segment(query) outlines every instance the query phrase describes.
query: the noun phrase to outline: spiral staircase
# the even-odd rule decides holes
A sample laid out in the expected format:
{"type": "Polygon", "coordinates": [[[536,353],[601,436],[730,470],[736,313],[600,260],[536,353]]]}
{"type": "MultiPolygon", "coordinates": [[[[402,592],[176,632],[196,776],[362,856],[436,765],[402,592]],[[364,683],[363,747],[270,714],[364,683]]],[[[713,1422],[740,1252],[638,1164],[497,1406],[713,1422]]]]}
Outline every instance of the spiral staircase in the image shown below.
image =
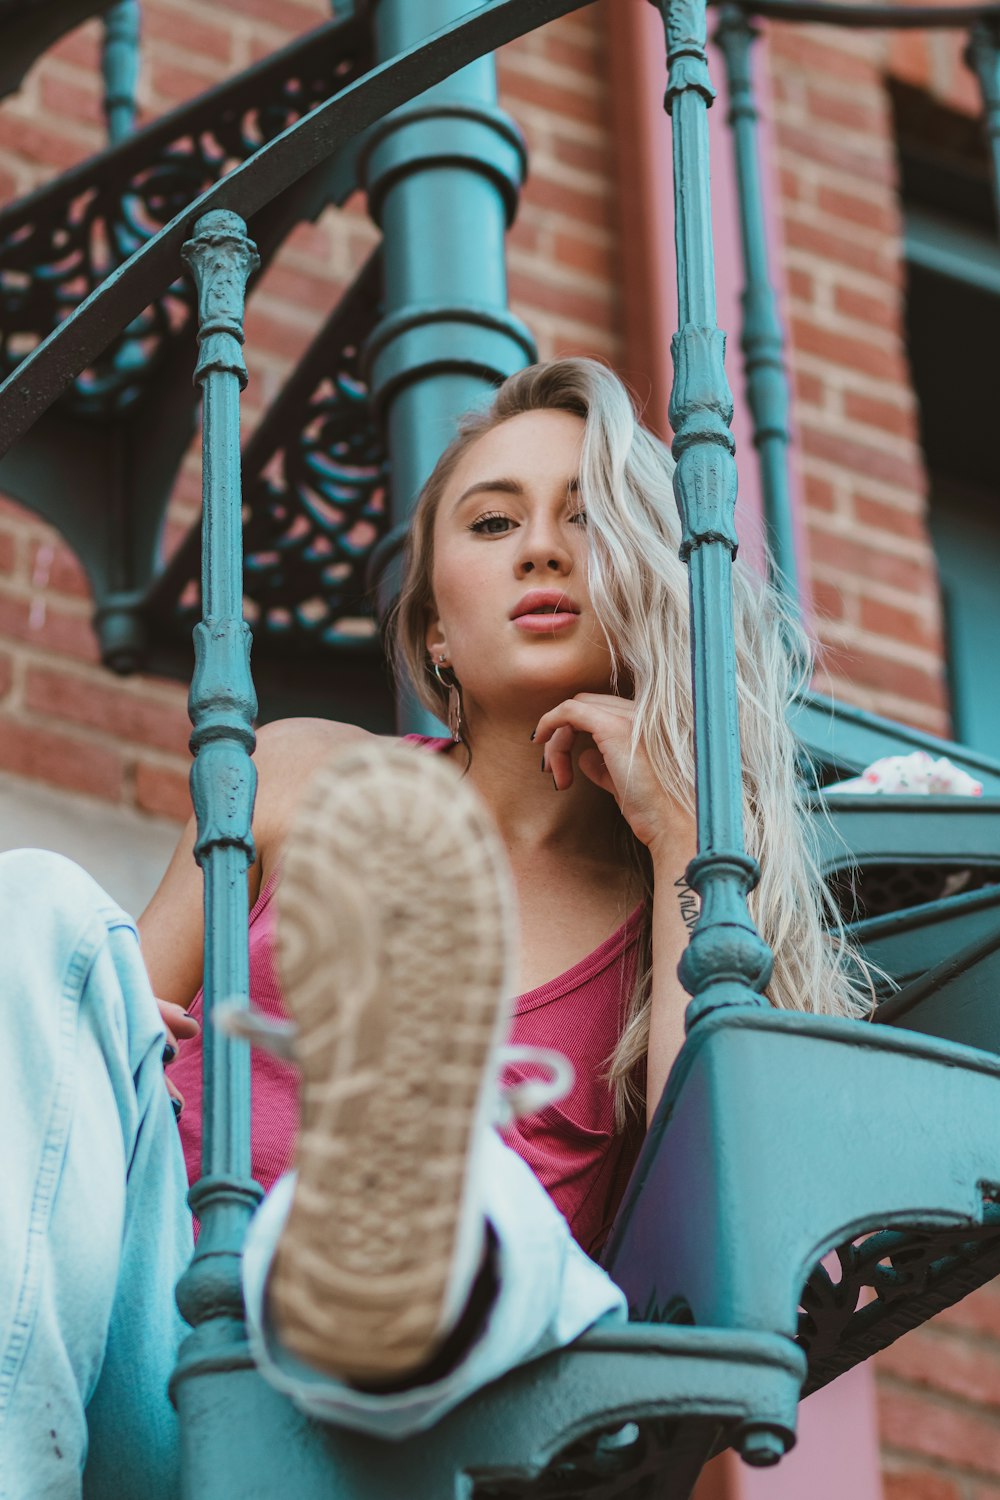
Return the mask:
{"type": "MultiPolygon", "coordinates": [[[[258,1376],[246,1348],[239,1276],[240,1244],[259,1193],[249,1176],[249,1067],[244,1045],[219,1037],[206,1055],[206,1161],[192,1196],[203,1230],[178,1296],[192,1327],[172,1383],[181,1422],[185,1497],[342,1496],[351,1500],[594,1496],[686,1500],[710,1456],[733,1445],[750,1465],[776,1464],[794,1441],[797,1402],[1000,1271],[1000,762],[808,694],[791,711],[811,781],[820,862],[862,948],[889,977],[873,1025],[771,1010],[763,998],[770,958],[746,911],[756,871],[742,844],[730,590],[736,488],[728,390],[715,314],[706,112],[711,102],[704,0],[663,0],[680,247],[673,423],[684,555],[690,565],[701,851],[688,873],[703,910],[683,963],[688,1030],[604,1257],[631,1303],[628,1327],[599,1329],[491,1385],[423,1436],[393,1445],[308,1420],[258,1376]],[[984,783],[983,799],[826,796],[824,788],[882,756],[919,749],[945,754],[984,783]]],[[[87,16],[104,15],[108,148],[0,213],[0,487],[58,528],[87,571],[105,666],[192,678],[193,788],[207,898],[206,1003],[246,993],[246,911],[231,897],[251,856],[255,683],[271,718],[292,710],[359,718],[374,730],[429,727],[410,703],[396,704],[381,665],[376,605],[391,598],[407,512],[436,455],[431,435],[535,353],[531,334],[506,308],[502,235],[515,215],[526,162],[522,136],[497,104],[491,52],[587,0],[357,0],[323,26],[151,124],[133,128],[140,22],[137,0],[0,0],[0,89],[14,91],[37,56],[87,16]],[[245,294],[294,226],[362,186],[383,238],[243,448],[237,443],[245,294]],[[197,421],[192,369],[203,397],[204,519],[163,567],[157,547],[167,504],[197,421]],[[463,200],[478,243],[457,245],[455,203],[463,200]]],[[[748,284],[743,342],[770,535],[786,589],[795,587],[785,466],[788,400],[759,197],[751,55],[755,15],[859,25],[968,26],[991,131],[1000,105],[997,6],[857,6],[833,0],[733,0],[716,8],[732,108],[748,284]]]]}

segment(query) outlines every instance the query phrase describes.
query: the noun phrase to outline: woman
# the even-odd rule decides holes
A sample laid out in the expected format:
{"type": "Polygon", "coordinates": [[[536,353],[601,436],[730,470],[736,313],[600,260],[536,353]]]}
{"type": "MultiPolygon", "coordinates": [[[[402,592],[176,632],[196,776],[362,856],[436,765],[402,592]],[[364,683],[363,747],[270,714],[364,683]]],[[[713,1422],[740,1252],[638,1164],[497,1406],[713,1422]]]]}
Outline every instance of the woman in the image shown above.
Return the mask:
{"type": "MultiPolygon", "coordinates": [[[[244,1269],[251,1336],[264,1373],[310,1412],[390,1437],[418,1430],[503,1370],[572,1339],[601,1316],[624,1317],[623,1296],[584,1251],[598,1251],[682,1039],[685,998],[674,972],[693,917],[683,872],[694,851],[692,737],[686,595],[667,450],[639,426],[624,388],[602,365],[574,358],[536,367],[508,379],[486,411],[470,414],[429,480],[415,512],[403,591],[390,629],[397,659],[423,702],[452,722],[453,738],[387,748],[353,726],[290,720],[260,733],[251,945],[253,1001],[262,1016],[241,1028],[281,1053],[289,1039],[273,1024],[288,1001],[304,1083],[298,1180],[282,1177],[252,1224],[244,1269]],[[515,1044],[562,1043],[578,1074],[567,1098],[507,1127],[504,1146],[489,1126],[510,994],[515,1044]],[[281,861],[279,979],[273,965],[272,895],[281,861]]],[[[170,1421],[154,1395],[171,1367],[178,1331],[167,1304],[186,1251],[179,1157],[147,1078],[157,1073],[155,1014],[118,915],[104,913],[128,972],[117,982],[133,1053],[101,1038],[103,991],[94,997],[94,1071],[112,1079],[98,1136],[122,1135],[129,1188],[113,1210],[127,1225],[122,1254],[109,1253],[97,1339],[70,1341],[58,1314],[59,1274],[41,1347],[67,1366],[62,1400],[73,1434],[69,1468],[81,1461],[84,1406],[92,1435],[88,1493],[111,1481],[103,1419],[114,1413],[114,1462],[121,1466],[124,1373],[135,1391],[135,1344],[145,1351],[139,1403],[151,1409],[130,1442],[148,1482],[150,1444],[158,1445],[169,1473],[170,1421]]],[[[864,1011],[838,944],[823,936],[823,890],[805,847],[784,708],[791,684],[774,597],[738,567],[736,605],[747,839],[763,870],[752,909],[776,956],[770,1002],[854,1015],[864,1011]]],[[[201,893],[189,829],[141,923],[143,961],[166,1024],[188,1160],[197,1155],[199,1042],[188,1009],[201,981],[201,893]]],[[[270,1187],[291,1149],[294,1076],[285,1063],[255,1051],[255,1171],[270,1187]]],[[[523,1061],[506,1075],[525,1108],[538,1100],[537,1069],[523,1061]]],[[[81,1189],[57,1230],[66,1239],[88,1199],[81,1189]]],[[[72,968],[72,923],[63,915],[58,938],[72,968]]],[[[63,905],[97,900],[75,886],[63,905]]],[[[38,884],[24,866],[13,886],[38,884]]]]}

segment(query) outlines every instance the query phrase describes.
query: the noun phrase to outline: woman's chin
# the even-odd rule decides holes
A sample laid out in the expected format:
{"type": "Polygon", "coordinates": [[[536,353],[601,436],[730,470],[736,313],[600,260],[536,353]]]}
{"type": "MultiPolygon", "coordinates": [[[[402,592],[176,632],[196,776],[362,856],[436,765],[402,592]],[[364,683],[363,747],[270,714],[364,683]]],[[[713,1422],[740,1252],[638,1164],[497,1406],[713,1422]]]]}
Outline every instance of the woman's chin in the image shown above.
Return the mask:
{"type": "Polygon", "coordinates": [[[514,702],[523,707],[527,701],[540,702],[550,706],[581,693],[610,694],[613,690],[609,668],[600,669],[575,667],[568,663],[548,663],[543,666],[537,663],[511,679],[503,696],[505,700],[514,702]]]}

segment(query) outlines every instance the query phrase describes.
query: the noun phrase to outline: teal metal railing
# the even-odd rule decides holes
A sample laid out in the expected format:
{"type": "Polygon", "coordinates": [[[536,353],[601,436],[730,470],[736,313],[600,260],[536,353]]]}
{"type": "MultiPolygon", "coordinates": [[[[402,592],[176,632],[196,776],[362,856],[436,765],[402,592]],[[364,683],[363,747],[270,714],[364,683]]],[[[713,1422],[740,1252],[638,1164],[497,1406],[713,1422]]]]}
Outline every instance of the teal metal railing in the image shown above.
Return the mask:
{"type": "Polygon", "coordinates": [[[725,61],[729,107],[728,118],[734,148],[744,280],[742,336],[747,394],[759,464],[762,502],[774,582],[793,615],[801,614],[801,599],[789,477],[790,403],[777,298],[770,270],[766,212],[761,175],[758,129],[759,114],[753,89],[752,50],[756,32],[749,14],[737,4],[723,4],[715,37],[725,61]]]}
{"type": "Polygon", "coordinates": [[[220,1332],[230,1360],[242,1353],[242,1340],[225,1335],[241,1328],[243,1312],[240,1257],[245,1230],[261,1192],[251,1179],[249,1046],[226,1036],[212,1024],[219,1002],[249,1006],[248,896],[247,873],[255,857],[251,825],[257,779],[252,757],[257,706],[250,670],[251,632],[243,617],[242,512],[240,448],[240,395],[248,378],[242,351],[245,287],[260,259],[240,217],[220,209],[199,218],[182,254],[199,290],[199,358],[194,376],[202,391],[203,562],[202,573],[203,619],[194,630],[195,666],[188,706],[193,726],[191,789],[198,824],[194,854],[204,874],[204,1078],[202,1176],[191,1191],[191,1204],[202,1225],[195,1256],[178,1289],[178,1303],[194,1329],[181,1354],[180,1367],[217,1354],[220,1332]]]}
{"type": "Polygon", "coordinates": [[[745,898],[759,878],[759,867],[745,852],[731,568],[737,549],[735,522],[737,479],[734,442],[730,429],[734,406],[724,367],[725,336],[717,325],[707,111],[715,96],[707,67],[705,5],[697,0],[662,0],[668,59],[667,107],[672,118],[679,329],[673,339],[674,382],[670,406],[675,466],[674,491],[682,521],[681,556],[689,566],[698,838],[698,855],[687,871],[688,883],[701,895],[701,912],[680,964],[680,979],[693,998],[687,1014],[689,1027],[719,1006],[765,1005],[762,994],[772,970],[772,957],[751,920],[745,898]]]}

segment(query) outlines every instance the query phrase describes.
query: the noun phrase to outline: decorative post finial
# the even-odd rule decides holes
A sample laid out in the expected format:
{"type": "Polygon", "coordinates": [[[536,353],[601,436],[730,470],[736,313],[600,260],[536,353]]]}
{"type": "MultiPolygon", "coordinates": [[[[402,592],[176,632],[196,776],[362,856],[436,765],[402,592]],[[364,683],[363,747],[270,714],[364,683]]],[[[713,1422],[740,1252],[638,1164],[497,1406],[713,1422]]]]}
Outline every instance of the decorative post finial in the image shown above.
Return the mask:
{"type": "Polygon", "coordinates": [[[194,376],[195,382],[202,382],[210,370],[228,371],[238,377],[241,389],[245,388],[248,376],[242,350],[244,340],[243,319],[245,291],[250,274],[260,266],[260,259],[255,243],[247,237],[245,222],[236,214],[227,210],[215,210],[203,216],[195,226],[195,236],[183,245],[182,256],[191,271],[198,291],[199,357],[194,376]]]}
{"type": "Polygon", "coordinates": [[[665,24],[667,44],[668,82],[665,103],[668,113],[672,112],[673,97],[692,88],[704,99],[706,107],[710,107],[717,95],[710,79],[707,54],[707,30],[706,7],[702,0],[657,0],[665,24]]]}

